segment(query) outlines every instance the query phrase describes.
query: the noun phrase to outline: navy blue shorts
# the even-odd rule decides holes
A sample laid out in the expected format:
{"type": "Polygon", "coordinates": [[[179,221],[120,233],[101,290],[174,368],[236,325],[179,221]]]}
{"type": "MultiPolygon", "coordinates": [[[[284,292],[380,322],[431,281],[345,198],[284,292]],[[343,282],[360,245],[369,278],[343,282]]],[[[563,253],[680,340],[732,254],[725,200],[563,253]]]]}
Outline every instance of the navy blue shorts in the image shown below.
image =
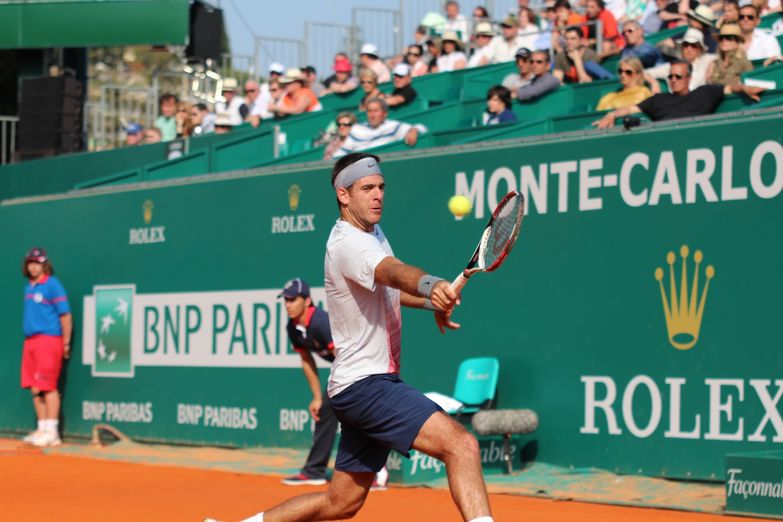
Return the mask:
{"type": "Polygon", "coordinates": [[[334,410],[341,423],[341,434],[336,461],[335,469],[347,472],[378,472],[384,465],[392,448],[407,457],[414,441],[424,423],[435,413],[443,409],[415,389],[404,383],[396,373],[371,376],[354,383],[331,399],[334,410]]]}

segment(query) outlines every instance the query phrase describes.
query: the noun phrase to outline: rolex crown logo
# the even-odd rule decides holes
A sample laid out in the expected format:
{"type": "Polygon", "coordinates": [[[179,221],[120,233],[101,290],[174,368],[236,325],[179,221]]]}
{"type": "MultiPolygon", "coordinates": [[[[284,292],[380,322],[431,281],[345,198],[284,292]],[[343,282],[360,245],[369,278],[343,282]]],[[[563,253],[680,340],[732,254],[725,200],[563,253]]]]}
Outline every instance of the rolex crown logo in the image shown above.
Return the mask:
{"type": "Polygon", "coordinates": [[[709,264],[704,271],[706,279],[700,295],[699,290],[699,273],[703,257],[701,250],[696,250],[693,257],[694,265],[690,294],[688,290],[689,285],[687,272],[689,251],[688,246],[683,245],[680,250],[682,261],[679,288],[678,290],[675,266],[676,257],[675,253],[670,251],[667,256],[667,262],[669,266],[669,295],[668,299],[664,281],[664,270],[658,266],[655,271],[655,278],[659,282],[669,341],[676,348],[680,350],[687,350],[693,347],[698,340],[703,315],[710,281],[715,276],[715,268],[709,264]]]}
{"type": "Polygon", "coordinates": [[[292,211],[296,211],[297,207],[298,208],[301,190],[300,186],[295,184],[290,186],[288,192],[289,202],[289,206],[292,211]]]}
{"type": "Polygon", "coordinates": [[[154,206],[153,202],[150,200],[146,200],[143,205],[143,215],[144,221],[148,226],[151,222],[152,218],[152,213],[154,206]]]}

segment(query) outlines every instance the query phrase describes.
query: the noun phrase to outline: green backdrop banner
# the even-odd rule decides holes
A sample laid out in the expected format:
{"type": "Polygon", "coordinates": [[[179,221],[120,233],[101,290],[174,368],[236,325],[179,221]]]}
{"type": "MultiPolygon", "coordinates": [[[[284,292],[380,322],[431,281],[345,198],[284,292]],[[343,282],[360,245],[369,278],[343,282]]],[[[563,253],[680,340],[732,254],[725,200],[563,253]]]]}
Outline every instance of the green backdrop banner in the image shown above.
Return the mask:
{"type": "MultiPolygon", "coordinates": [[[[454,277],[462,269],[493,207],[510,188],[524,191],[529,205],[519,244],[500,271],[476,277],[466,288],[455,318],[463,328],[440,336],[428,311],[404,311],[402,377],[424,391],[452,392],[458,363],[469,356],[494,355],[501,361],[498,407],[535,409],[540,417],[535,459],[551,463],[684,478],[721,478],[725,453],[781,449],[783,368],[779,311],[783,246],[779,239],[783,182],[783,119],[772,113],[752,117],[665,126],[631,132],[591,133],[533,142],[519,140],[385,157],[387,189],[383,226],[398,257],[443,277],[454,277]],[[459,221],[448,213],[446,202],[456,192],[473,199],[473,213],[459,221]]],[[[317,301],[323,301],[323,247],[338,212],[325,165],[126,188],[108,193],[87,193],[0,204],[3,251],[0,262],[3,362],[0,373],[6,399],[0,403],[0,429],[22,431],[34,426],[29,395],[18,388],[22,313],[21,256],[32,245],[45,245],[70,296],[76,326],[74,354],[63,375],[65,434],[88,434],[94,422],[111,422],[134,438],[233,445],[307,446],[310,440],[309,393],[297,356],[285,340],[285,311],[276,296],[285,280],[299,276],[311,282],[317,301]]]]}

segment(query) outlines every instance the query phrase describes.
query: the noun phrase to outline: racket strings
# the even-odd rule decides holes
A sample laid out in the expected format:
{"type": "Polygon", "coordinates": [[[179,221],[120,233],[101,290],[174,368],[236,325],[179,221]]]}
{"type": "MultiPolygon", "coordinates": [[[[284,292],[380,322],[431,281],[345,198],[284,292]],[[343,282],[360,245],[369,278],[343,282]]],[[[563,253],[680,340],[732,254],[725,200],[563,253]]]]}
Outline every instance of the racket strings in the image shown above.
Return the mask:
{"type": "Polygon", "coordinates": [[[483,262],[480,264],[485,267],[489,267],[510,250],[519,231],[519,224],[522,218],[523,210],[523,198],[517,196],[509,199],[506,202],[498,211],[493,222],[481,256],[483,262]]]}

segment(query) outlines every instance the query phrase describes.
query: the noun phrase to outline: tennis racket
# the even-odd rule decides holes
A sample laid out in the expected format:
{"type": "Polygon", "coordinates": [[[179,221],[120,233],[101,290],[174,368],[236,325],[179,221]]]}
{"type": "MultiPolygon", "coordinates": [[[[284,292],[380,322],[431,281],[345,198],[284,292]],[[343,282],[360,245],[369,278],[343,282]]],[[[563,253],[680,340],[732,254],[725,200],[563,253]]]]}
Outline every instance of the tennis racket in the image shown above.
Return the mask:
{"type": "Polygon", "coordinates": [[[521,227],[524,211],[524,197],[519,191],[510,191],[500,202],[495,209],[467,266],[451,284],[452,289],[458,292],[464,287],[470,277],[479,272],[490,272],[495,270],[504,262],[517,240],[521,227]]]}

